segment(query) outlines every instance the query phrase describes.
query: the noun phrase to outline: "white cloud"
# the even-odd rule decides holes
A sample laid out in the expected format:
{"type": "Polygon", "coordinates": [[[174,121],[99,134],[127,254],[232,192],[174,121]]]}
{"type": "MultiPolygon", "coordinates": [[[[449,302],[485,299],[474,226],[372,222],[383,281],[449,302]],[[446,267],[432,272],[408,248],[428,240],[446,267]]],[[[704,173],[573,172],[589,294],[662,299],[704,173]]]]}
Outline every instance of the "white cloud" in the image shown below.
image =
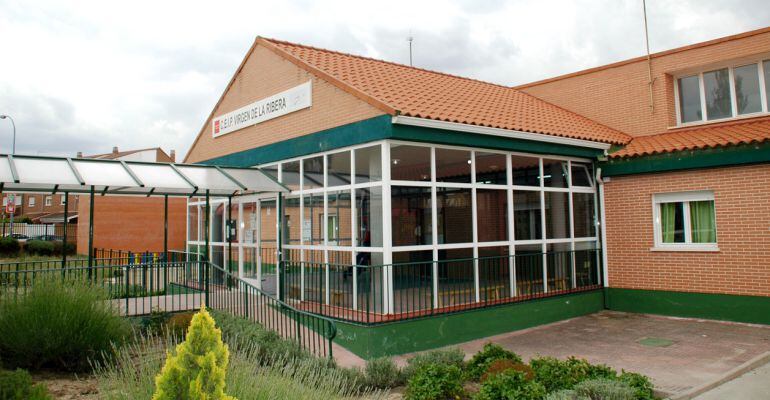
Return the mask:
{"type": "MultiPolygon", "coordinates": [[[[504,84],[517,84],[641,55],[644,47],[640,0],[456,1],[404,1],[374,2],[337,0],[318,2],[308,0],[220,2],[162,1],[84,1],[68,2],[46,1],[0,2],[0,112],[14,116],[18,128],[17,150],[22,153],[65,154],[106,152],[115,144],[124,149],[159,146],[184,154],[256,34],[406,63],[408,59],[406,36],[413,35],[415,65],[504,84]]],[[[676,2],[648,1],[652,51],[661,50],[770,25],[770,10],[763,1],[685,0],[676,2]]],[[[0,120],[0,152],[10,150],[10,127],[0,120]]]]}

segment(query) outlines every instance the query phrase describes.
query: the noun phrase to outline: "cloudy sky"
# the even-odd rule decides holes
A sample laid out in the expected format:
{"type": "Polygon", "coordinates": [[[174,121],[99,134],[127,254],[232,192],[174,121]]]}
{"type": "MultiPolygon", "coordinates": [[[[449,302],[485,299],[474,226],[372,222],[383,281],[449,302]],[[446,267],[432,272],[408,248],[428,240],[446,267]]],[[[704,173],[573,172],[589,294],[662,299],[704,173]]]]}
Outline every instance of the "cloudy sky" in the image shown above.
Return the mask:
{"type": "MultiPolygon", "coordinates": [[[[62,1],[0,0],[0,114],[10,114],[17,123],[17,153],[59,155],[106,152],[116,145],[123,149],[160,146],[183,156],[256,35],[292,41],[404,63],[408,63],[407,36],[414,36],[414,65],[508,85],[514,85],[642,55],[644,44],[641,0],[563,0],[345,1],[276,0],[266,1],[62,1]]],[[[651,50],[658,51],[770,25],[770,9],[765,0],[648,0],[651,50]]],[[[0,120],[0,152],[10,152],[11,127],[7,120],[0,120]]]]}

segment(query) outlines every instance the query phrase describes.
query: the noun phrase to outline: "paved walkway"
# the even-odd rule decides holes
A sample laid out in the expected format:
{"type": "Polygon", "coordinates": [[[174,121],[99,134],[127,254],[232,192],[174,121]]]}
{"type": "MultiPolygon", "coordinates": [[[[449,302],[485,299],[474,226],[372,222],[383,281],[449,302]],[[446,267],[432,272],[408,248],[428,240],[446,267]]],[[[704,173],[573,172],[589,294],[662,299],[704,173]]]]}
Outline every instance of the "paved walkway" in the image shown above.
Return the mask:
{"type": "Polygon", "coordinates": [[[770,362],[737,378],[694,398],[694,400],[713,400],[736,399],[770,399],[770,362]]]}
{"type": "MultiPolygon", "coordinates": [[[[489,341],[497,343],[519,354],[526,360],[534,356],[543,355],[565,358],[572,355],[586,359],[593,363],[605,363],[619,370],[624,369],[644,374],[650,377],[658,390],[673,395],[682,393],[720,378],[733,369],[770,350],[770,327],[763,326],[623,313],[606,311],[569,320],[465,343],[457,346],[466,351],[466,358],[478,351],[489,341]]],[[[402,364],[410,355],[397,357],[402,364]]]]}

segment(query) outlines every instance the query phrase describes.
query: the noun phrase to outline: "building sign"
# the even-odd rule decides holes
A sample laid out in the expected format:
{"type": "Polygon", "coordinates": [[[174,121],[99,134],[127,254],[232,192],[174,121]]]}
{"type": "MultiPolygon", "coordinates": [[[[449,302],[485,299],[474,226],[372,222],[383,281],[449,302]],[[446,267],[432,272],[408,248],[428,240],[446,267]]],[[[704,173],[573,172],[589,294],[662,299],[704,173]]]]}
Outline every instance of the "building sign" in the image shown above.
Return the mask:
{"type": "Polygon", "coordinates": [[[305,83],[269,97],[255,102],[223,115],[215,117],[212,121],[212,133],[214,138],[275,118],[310,107],[312,103],[312,94],[311,81],[305,83]]]}

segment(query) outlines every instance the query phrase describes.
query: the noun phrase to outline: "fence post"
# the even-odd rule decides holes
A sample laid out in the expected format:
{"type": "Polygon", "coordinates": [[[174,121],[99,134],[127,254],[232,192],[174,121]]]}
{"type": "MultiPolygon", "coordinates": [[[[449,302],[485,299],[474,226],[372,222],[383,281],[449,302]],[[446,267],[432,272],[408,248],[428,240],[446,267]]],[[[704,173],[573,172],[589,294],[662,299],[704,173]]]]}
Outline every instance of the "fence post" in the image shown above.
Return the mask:
{"type": "Polygon", "coordinates": [[[62,268],[66,268],[67,254],[67,242],[68,236],[67,238],[68,220],[68,192],[64,192],[64,210],[63,229],[64,227],[62,246],[62,268]]]}
{"type": "Polygon", "coordinates": [[[93,185],[91,185],[90,190],[90,197],[89,220],[89,231],[88,254],[88,272],[89,282],[92,278],[93,258],[93,237],[94,225],[93,221],[94,215],[94,195],[95,191],[93,185]]]}

